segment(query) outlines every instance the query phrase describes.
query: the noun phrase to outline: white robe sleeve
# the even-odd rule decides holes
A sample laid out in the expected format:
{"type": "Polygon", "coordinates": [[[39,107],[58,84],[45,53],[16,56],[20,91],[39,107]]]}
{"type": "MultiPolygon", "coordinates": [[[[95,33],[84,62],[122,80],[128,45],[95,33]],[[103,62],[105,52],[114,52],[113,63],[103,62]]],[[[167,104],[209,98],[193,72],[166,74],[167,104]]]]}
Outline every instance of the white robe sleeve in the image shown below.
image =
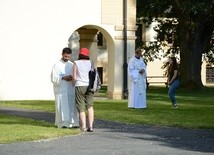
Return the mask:
{"type": "Polygon", "coordinates": [[[56,66],[58,65],[54,65],[53,69],[52,67],[51,76],[51,82],[55,85],[59,85],[60,84],[62,80],[62,76],[64,76],[60,73],[60,69],[56,66]]]}
{"type": "Polygon", "coordinates": [[[134,62],[134,61],[135,60],[131,59],[128,65],[128,72],[130,76],[132,81],[135,82],[137,82],[139,74],[139,70],[135,69],[134,62]]]}
{"type": "Polygon", "coordinates": [[[138,70],[133,70],[129,73],[132,73],[130,75],[132,80],[134,81],[132,82],[137,82],[138,78],[139,72],[138,70]]]}

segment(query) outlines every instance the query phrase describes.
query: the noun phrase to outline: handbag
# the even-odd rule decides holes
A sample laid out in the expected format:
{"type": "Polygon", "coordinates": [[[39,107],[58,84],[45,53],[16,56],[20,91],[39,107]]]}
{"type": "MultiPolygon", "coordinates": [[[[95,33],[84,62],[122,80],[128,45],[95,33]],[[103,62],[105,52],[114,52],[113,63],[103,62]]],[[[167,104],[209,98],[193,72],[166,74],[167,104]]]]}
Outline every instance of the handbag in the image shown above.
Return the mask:
{"type": "Polygon", "coordinates": [[[88,91],[95,92],[99,91],[101,88],[101,82],[98,71],[97,70],[94,66],[93,62],[91,60],[91,68],[88,74],[89,78],[89,82],[88,91]]]}

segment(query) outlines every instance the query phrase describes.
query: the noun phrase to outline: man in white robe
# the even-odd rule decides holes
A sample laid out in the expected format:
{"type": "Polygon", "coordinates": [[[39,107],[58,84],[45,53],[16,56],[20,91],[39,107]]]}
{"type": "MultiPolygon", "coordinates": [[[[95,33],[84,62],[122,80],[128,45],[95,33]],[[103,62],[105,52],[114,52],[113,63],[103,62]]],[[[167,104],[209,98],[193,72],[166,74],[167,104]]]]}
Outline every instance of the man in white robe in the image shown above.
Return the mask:
{"type": "Polygon", "coordinates": [[[64,48],[62,52],[62,59],[57,62],[54,65],[51,72],[51,80],[53,84],[54,93],[55,97],[55,111],[56,109],[55,116],[55,125],[59,128],[64,128],[79,127],[79,118],[75,102],[75,88],[72,82],[73,77],[72,74],[73,67],[73,63],[69,60],[72,52],[70,48],[64,48]]]}
{"type": "Polygon", "coordinates": [[[143,59],[141,58],[142,54],[142,53],[141,49],[137,49],[135,52],[135,54],[130,60],[128,64],[128,74],[130,78],[130,84],[129,91],[128,104],[128,108],[145,108],[147,107],[146,100],[146,66],[143,59]]]}

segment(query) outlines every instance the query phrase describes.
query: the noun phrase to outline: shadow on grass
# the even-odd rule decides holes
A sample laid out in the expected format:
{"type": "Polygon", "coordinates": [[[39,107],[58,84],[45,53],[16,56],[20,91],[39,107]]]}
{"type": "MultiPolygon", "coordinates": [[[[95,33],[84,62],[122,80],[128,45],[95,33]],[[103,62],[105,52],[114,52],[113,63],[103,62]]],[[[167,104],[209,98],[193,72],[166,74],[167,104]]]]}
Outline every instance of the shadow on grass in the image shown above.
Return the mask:
{"type": "Polygon", "coordinates": [[[54,123],[55,118],[55,114],[54,113],[50,113],[37,111],[32,111],[21,109],[12,108],[8,107],[7,108],[5,107],[1,107],[0,109],[0,113],[13,116],[17,116],[27,118],[36,120],[45,121],[50,123],[54,123]]]}

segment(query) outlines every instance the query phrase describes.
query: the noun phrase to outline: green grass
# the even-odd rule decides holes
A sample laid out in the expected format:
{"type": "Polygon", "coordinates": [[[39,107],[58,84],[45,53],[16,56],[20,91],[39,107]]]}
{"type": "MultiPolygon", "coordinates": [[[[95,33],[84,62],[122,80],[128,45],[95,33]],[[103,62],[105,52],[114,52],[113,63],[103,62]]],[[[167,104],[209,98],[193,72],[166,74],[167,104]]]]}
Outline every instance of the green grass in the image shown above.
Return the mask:
{"type": "Polygon", "coordinates": [[[164,126],[171,126],[185,128],[195,128],[214,129],[214,87],[208,87],[201,91],[191,91],[180,89],[177,91],[176,95],[179,108],[177,109],[173,109],[171,103],[167,94],[168,90],[164,87],[152,87],[150,86],[147,92],[147,101],[148,109],[128,109],[127,107],[128,101],[126,100],[114,101],[110,100],[104,101],[95,101],[94,105],[95,109],[95,114],[96,118],[121,122],[136,124],[144,124],[164,126]]]}
{"type": "Polygon", "coordinates": [[[48,112],[55,112],[55,103],[54,101],[36,100],[27,100],[21,101],[23,100],[20,100],[16,101],[0,101],[0,107],[3,106],[10,107],[14,107],[24,109],[36,110],[48,112]]]}
{"type": "MultiPolygon", "coordinates": [[[[191,91],[179,89],[176,94],[178,105],[178,109],[173,109],[168,97],[167,93],[167,89],[164,87],[152,87],[151,85],[147,91],[147,109],[131,109],[127,108],[128,100],[94,100],[95,116],[96,119],[109,120],[118,122],[122,122],[134,124],[143,124],[163,126],[171,126],[183,128],[200,129],[214,129],[214,87],[208,87],[201,91],[191,91]]],[[[79,130],[75,129],[60,129],[56,128],[53,124],[42,121],[38,121],[22,118],[0,114],[0,143],[8,143],[18,141],[24,141],[42,139],[67,135],[70,135],[79,133],[79,130]]],[[[0,106],[17,107],[17,108],[30,109],[51,112],[55,112],[55,105],[54,101],[38,101],[1,101],[0,106]]],[[[106,88],[103,88],[100,93],[102,97],[105,94],[106,88]]]]}
{"type": "Polygon", "coordinates": [[[79,129],[61,129],[57,128],[51,123],[50,123],[43,121],[37,121],[35,120],[18,117],[13,116],[9,116],[0,114],[0,139],[0,143],[9,143],[21,141],[29,141],[38,140],[42,139],[55,138],[67,135],[74,135],[79,133],[79,129]]]}

